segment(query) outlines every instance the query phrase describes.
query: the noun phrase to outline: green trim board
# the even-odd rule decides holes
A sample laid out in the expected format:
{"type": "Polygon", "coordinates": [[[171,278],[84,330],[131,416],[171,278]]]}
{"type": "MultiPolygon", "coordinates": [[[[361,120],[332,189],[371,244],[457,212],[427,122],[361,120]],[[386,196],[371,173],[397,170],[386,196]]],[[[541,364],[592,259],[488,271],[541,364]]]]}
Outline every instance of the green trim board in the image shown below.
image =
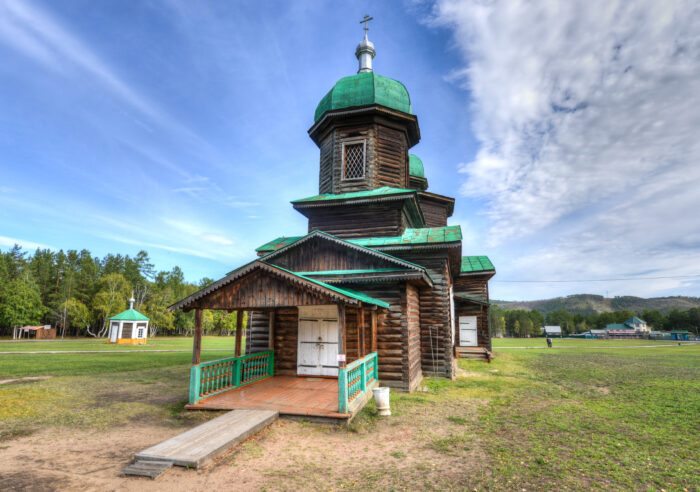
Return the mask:
{"type": "MultiPolygon", "coordinates": [[[[376,237],[353,239],[338,239],[352,244],[369,248],[385,246],[423,244],[457,242],[462,240],[461,228],[458,224],[454,226],[449,226],[430,228],[407,228],[401,236],[383,237],[376,237]]],[[[273,252],[308,236],[298,236],[296,237],[281,237],[268,242],[257,248],[256,251],[261,252],[273,252]]],[[[336,237],[329,234],[324,233],[331,237],[336,237]]]]}
{"type": "Polygon", "coordinates": [[[317,122],[326,112],[346,108],[365,106],[375,104],[383,106],[409,114],[413,114],[409,93],[404,85],[399,81],[379,75],[373,72],[364,72],[341,78],[322,99],[315,110],[314,121],[317,122]]]}
{"type": "Polygon", "coordinates": [[[469,273],[485,271],[494,271],[495,269],[493,264],[487,256],[463,256],[462,259],[460,273],[469,273]]]}
{"type": "Polygon", "coordinates": [[[150,319],[144,315],[134,309],[130,308],[108,319],[113,320],[136,321],[150,321],[150,319]]]}

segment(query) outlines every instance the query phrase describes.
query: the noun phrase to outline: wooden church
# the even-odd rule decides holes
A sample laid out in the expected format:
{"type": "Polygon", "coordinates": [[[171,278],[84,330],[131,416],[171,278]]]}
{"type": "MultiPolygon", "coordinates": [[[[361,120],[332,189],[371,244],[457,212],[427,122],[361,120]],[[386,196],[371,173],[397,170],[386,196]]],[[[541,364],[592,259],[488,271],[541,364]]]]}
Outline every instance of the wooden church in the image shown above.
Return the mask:
{"type": "Polygon", "coordinates": [[[430,191],[422,161],[408,151],[420,141],[420,128],[405,85],[371,70],[375,50],[366,33],[357,50],[359,73],[340,79],[318,104],[309,134],[320,150],[318,195],[292,201],[292,206],[309,220],[307,234],[273,239],[256,249],[259,258],[235,270],[213,284],[174,304],[171,309],[195,310],[195,337],[189,408],[233,409],[250,407],[279,409],[282,414],[349,419],[362,407],[376,385],[388,386],[412,392],[425,376],[454,378],[457,356],[490,359],[488,280],[496,273],[487,256],[463,256],[460,225],[448,225],[455,199],[430,191]],[[200,362],[202,309],[250,311],[244,355],[240,343],[242,332],[239,327],[235,357],[218,361],[200,362]]]}

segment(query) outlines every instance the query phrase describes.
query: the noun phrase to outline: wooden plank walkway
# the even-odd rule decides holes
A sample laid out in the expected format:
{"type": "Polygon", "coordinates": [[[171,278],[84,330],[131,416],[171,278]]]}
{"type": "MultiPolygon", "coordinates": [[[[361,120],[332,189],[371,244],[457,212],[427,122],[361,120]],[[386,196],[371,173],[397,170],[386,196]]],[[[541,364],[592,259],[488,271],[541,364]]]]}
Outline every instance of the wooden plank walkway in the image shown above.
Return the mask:
{"type": "Polygon", "coordinates": [[[280,412],[268,410],[235,410],[140,452],[135,455],[136,461],[156,461],[169,462],[179,466],[197,468],[201,467],[239,443],[250,437],[277,420],[280,412]]]}
{"type": "Polygon", "coordinates": [[[202,400],[196,404],[186,406],[187,409],[218,410],[231,409],[261,409],[276,410],[282,415],[303,416],[347,420],[352,415],[338,412],[338,380],[333,378],[280,376],[276,376],[236,389],[225,392],[202,400]]]}

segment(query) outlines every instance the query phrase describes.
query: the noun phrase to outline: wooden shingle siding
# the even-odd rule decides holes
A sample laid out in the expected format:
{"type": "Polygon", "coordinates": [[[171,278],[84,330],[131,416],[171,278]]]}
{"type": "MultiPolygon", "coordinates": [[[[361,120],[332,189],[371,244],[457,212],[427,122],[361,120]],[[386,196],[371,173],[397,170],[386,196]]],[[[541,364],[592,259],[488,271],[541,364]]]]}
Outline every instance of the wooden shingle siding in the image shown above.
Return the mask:
{"type": "Polygon", "coordinates": [[[329,304],[328,297],[315,291],[307,290],[292,282],[267,273],[262,270],[256,270],[243,277],[238,281],[228,284],[193,302],[190,308],[219,309],[225,310],[234,309],[259,308],[286,306],[313,305],[329,304]]]}
{"type": "Polygon", "coordinates": [[[420,204],[426,223],[426,227],[442,227],[447,225],[447,207],[438,203],[424,200],[420,200],[420,204]]]}
{"type": "Polygon", "coordinates": [[[471,275],[467,276],[457,276],[454,280],[454,292],[461,292],[488,300],[488,276],[482,275],[471,275]]]}
{"type": "Polygon", "coordinates": [[[122,326],[122,331],[121,338],[132,338],[133,332],[133,323],[130,323],[124,322],[122,326]]]}
{"type": "Polygon", "coordinates": [[[398,200],[386,203],[365,204],[361,207],[319,207],[315,209],[307,209],[306,214],[309,218],[308,227],[308,232],[315,230],[320,230],[341,238],[380,237],[389,237],[402,234],[406,226],[402,211],[403,205],[401,201],[398,200]]]}
{"type": "Polygon", "coordinates": [[[382,126],[376,126],[376,161],[373,162],[374,165],[373,182],[374,187],[388,186],[402,188],[407,187],[408,183],[407,174],[408,152],[405,135],[401,132],[382,126]]]}
{"type": "Polygon", "coordinates": [[[331,133],[323,142],[320,147],[320,161],[319,184],[319,194],[333,193],[333,169],[334,135],[331,133]]]}
{"type": "Polygon", "coordinates": [[[274,264],[289,270],[299,272],[338,270],[371,269],[380,268],[397,268],[397,264],[377,256],[357,250],[353,250],[336,243],[320,238],[313,238],[296,247],[293,246],[271,259],[274,264]]]}

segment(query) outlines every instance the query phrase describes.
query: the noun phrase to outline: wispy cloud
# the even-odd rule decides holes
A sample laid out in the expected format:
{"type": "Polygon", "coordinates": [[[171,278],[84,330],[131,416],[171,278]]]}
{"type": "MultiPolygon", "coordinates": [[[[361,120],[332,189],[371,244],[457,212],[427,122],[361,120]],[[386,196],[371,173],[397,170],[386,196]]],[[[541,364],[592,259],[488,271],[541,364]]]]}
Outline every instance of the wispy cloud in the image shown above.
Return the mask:
{"type": "Polygon", "coordinates": [[[10,248],[17,244],[18,245],[26,249],[32,250],[41,249],[51,249],[53,250],[58,248],[44,244],[17,238],[13,238],[2,236],[0,236],[0,246],[4,246],[10,248]]]}
{"type": "MultiPolygon", "coordinates": [[[[476,158],[460,165],[465,177],[462,193],[486,202],[484,210],[492,225],[489,235],[491,248],[500,248],[514,258],[512,275],[536,271],[538,277],[589,278],[593,275],[634,274],[650,269],[661,272],[685,272],[700,256],[700,222],[696,219],[700,204],[700,138],[700,10],[694,2],[679,0],[669,2],[608,0],[533,3],[522,0],[471,1],[441,0],[436,3],[434,23],[450,27],[466,63],[452,75],[470,91],[475,133],[481,145],[476,158]]],[[[667,288],[669,283],[646,282],[629,291],[649,293],[667,288]]]]}

